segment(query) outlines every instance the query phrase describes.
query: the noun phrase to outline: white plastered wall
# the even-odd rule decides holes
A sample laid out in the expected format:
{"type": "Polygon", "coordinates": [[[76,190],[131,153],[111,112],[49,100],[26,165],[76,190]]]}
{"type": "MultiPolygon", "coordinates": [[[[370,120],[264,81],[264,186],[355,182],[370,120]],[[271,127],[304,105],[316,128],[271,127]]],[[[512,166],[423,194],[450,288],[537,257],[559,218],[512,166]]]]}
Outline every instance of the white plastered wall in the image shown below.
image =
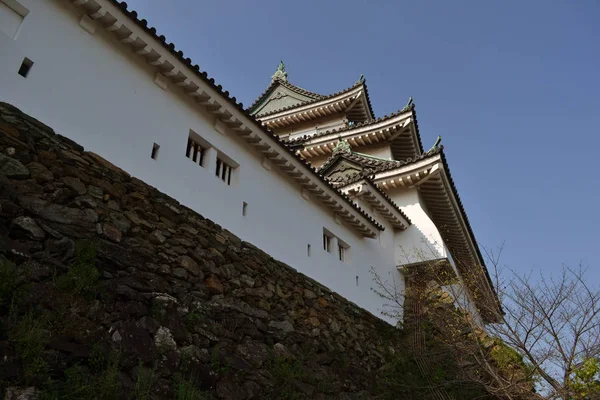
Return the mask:
{"type": "Polygon", "coordinates": [[[393,159],[390,146],[384,143],[385,144],[377,144],[375,145],[362,147],[355,150],[361,153],[388,160],[392,160],[393,159]]]}
{"type": "Polygon", "coordinates": [[[330,130],[337,129],[344,126],[346,118],[345,114],[337,114],[320,118],[302,123],[298,123],[288,127],[275,129],[275,133],[282,136],[290,135],[291,139],[297,136],[309,135],[326,130],[330,130]]]}
{"type": "Polygon", "coordinates": [[[396,242],[398,245],[395,253],[397,265],[400,265],[447,257],[449,256],[441,236],[437,228],[424,209],[422,201],[416,188],[399,188],[386,192],[391,198],[409,218],[413,224],[407,230],[396,232],[396,242]]]}
{"type": "MultiPolygon", "coordinates": [[[[12,104],[122,168],[272,255],[332,289],[378,316],[383,301],[371,291],[369,270],[372,265],[380,274],[396,273],[393,246],[383,247],[377,239],[364,238],[346,225],[337,223],[331,211],[313,199],[305,200],[298,185],[273,166],[269,171],[262,166],[262,159],[254,150],[230,133],[221,134],[215,130],[213,117],[191,103],[173,87],[165,91],[154,83],[155,72],[100,27],[91,35],[79,26],[80,14],[65,0],[19,0],[30,12],[23,20],[17,40],[0,32],[0,100],[12,104]],[[210,160],[203,169],[184,156],[190,129],[239,164],[230,187],[218,179],[210,160]],[[322,249],[323,226],[351,246],[349,262],[339,262],[336,251],[330,254],[322,249]],[[35,63],[26,79],[16,73],[24,57],[31,59],[35,63]],[[154,143],[160,145],[158,160],[151,160],[150,154],[154,143]],[[242,201],[247,203],[247,215],[242,217],[242,201]],[[307,254],[307,244],[311,244],[311,256],[307,254]]],[[[393,231],[389,226],[384,235],[391,235],[393,231]]]]}
{"type": "Polygon", "coordinates": [[[481,317],[470,294],[463,283],[455,262],[443,240],[439,231],[429,216],[426,206],[416,188],[403,189],[399,188],[387,192],[393,200],[411,220],[412,224],[406,231],[395,231],[396,243],[395,252],[396,262],[400,265],[442,258],[447,258],[455,273],[460,282],[443,288],[453,297],[457,306],[470,312],[479,325],[484,326],[481,317]]]}

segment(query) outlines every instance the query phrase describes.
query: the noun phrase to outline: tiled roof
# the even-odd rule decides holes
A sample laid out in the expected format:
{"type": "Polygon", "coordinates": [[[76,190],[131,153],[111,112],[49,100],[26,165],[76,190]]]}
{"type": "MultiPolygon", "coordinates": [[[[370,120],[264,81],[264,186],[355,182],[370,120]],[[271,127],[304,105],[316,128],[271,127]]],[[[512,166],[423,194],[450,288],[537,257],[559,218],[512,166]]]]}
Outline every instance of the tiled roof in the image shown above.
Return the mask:
{"type": "MultiPolygon", "coordinates": [[[[299,103],[298,104],[271,111],[260,115],[260,118],[262,118],[299,107],[311,104],[338,96],[346,93],[362,85],[364,86],[368,109],[373,117],[375,116],[368,93],[367,85],[365,80],[356,82],[353,86],[329,95],[319,95],[315,93],[304,90],[286,82],[286,84],[294,88],[300,89],[302,94],[308,93],[314,95],[321,96],[312,100],[299,103]]],[[[270,93],[276,83],[280,83],[280,81],[274,81],[253,104],[247,111],[252,112],[253,108],[257,106],[264,97],[270,93]]]]}
{"type": "MultiPolygon", "coordinates": [[[[444,152],[440,151],[442,162],[448,178],[451,188],[453,194],[459,207],[460,212],[463,220],[464,220],[468,233],[477,253],[477,256],[482,266],[489,284],[493,292],[497,295],[494,289],[494,285],[488,270],[485,265],[485,261],[482,255],[473,231],[472,229],[465,210],[452,177],[444,152]]],[[[495,301],[498,301],[497,297],[495,301]]],[[[501,310],[501,305],[499,305],[499,306],[501,310]]]]}
{"type": "Polygon", "coordinates": [[[282,86],[287,88],[298,93],[314,99],[323,99],[327,97],[314,92],[309,91],[292,84],[286,81],[278,79],[274,79],[264,92],[256,99],[248,109],[249,112],[252,113],[255,107],[259,105],[277,86],[282,86]]]}
{"type": "MultiPolygon", "coordinates": [[[[290,145],[297,145],[302,144],[308,140],[332,134],[336,133],[340,133],[350,131],[361,128],[367,126],[377,124],[393,118],[397,116],[405,113],[410,110],[415,116],[414,105],[413,103],[408,110],[406,107],[396,112],[374,120],[357,123],[351,126],[349,125],[342,127],[330,130],[323,131],[316,134],[299,136],[286,141],[290,145]]],[[[422,145],[423,144],[419,143],[420,147],[422,151],[422,145]]],[[[421,140],[419,134],[419,142],[421,140]]]]}
{"type": "Polygon", "coordinates": [[[369,171],[362,171],[362,172],[352,176],[346,179],[340,178],[332,179],[331,181],[336,183],[340,188],[348,186],[363,181],[368,184],[378,192],[386,201],[393,208],[398,211],[409,224],[413,224],[409,218],[391,198],[371,179],[373,174],[369,171]]]}
{"type": "MultiPolygon", "coordinates": [[[[372,157],[365,156],[358,153],[343,154],[339,154],[330,158],[319,169],[320,174],[333,165],[338,159],[343,158],[361,165],[367,168],[356,174],[349,176],[330,179],[330,182],[339,188],[353,184],[363,180],[370,182],[376,173],[390,170],[410,164],[438,154],[440,155],[452,192],[453,197],[455,198],[470,239],[474,246],[478,260],[482,266],[491,289],[494,291],[494,285],[480,250],[476,239],[452,176],[443,150],[443,146],[439,146],[415,158],[401,161],[383,160],[372,157]]],[[[374,183],[373,183],[383,195],[388,196],[374,183]]]]}
{"type": "Polygon", "coordinates": [[[424,153],[424,150],[421,137],[419,131],[418,121],[417,117],[416,110],[413,103],[412,110],[412,115],[414,120],[416,135],[418,140],[418,144],[420,151],[420,153],[424,153]]]}
{"type": "Polygon", "coordinates": [[[444,146],[439,146],[417,157],[406,159],[401,161],[395,160],[387,160],[361,154],[354,152],[346,154],[339,154],[329,158],[318,170],[321,174],[333,165],[338,159],[343,158],[360,165],[365,169],[362,171],[368,171],[370,175],[376,173],[390,170],[413,163],[442,152],[444,146]]]}
{"type": "Polygon", "coordinates": [[[222,86],[216,84],[214,78],[209,78],[205,71],[200,71],[200,67],[196,64],[193,64],[191,58],[184,58],[184,54],[181,50],[175,51],[175,44],[167,42],[165,36],[157,34],[156,28],[152,27],[148,27],[148,22],[144,19],[138,19],[138,15],[136,11],[127,9],[127,3],[116,0],[108,0],[120,8],[124,15],[161,43],[164,48],[168,50],[175,56],[185,65],[186,65],[200,78],[243,114],[259,129],[267,134],[279,145],[282,150],[287,152],[292,155],[306,167],[315,176],[324,183],[344,200],[348,204],[356,210],[375,227],[380,230],[384,230],[384,227],[371,217],[368,213],[355,203],[346,195],[342,193],[317,172],[317,170],[301,157],[295,154],[293,150],[269,129],[265,127],[245,109],[242,103],[237,101],[236,97],[231,97],[228,91],[224,90],[222,86]]]}

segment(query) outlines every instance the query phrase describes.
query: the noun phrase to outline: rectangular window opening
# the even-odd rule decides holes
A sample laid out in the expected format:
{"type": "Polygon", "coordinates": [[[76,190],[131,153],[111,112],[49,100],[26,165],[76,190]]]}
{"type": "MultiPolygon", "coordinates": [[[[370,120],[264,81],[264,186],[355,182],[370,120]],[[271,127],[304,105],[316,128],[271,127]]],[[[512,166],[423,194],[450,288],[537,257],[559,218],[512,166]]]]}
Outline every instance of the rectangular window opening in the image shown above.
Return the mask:
{"type": "Polygon", "coordinates": [[[190,137],[187,144],[186,151],[186,157],[190,159],[202,167],[204,167],[205,154],[208,147],[207,145],[201,144],[196,141],[190,137]]]}
{"type": "Polygon", "coordinates": [[[151,158],[155,160],[157,159],[160,147],[158,144],[154,143],[153,146],[151,154],[151,158]]]}
{"type": "Polygon", "coordinates": [[[29,58],[25,57],[19,69],[18,74],[25,78],[27,77],[30,71],[30,70],[34,63],[29,58]]]}
{"type": "Polygon", "coordinates": [[[186,157],[189,158],[190,158],[190,156],[193,146],[194,143],[191,138],[188,138],[187,146],[186,151],[186,157]]]}
{"type": "Polygon", "coordinates": [[[217,156],[215,175],[228,185],[231,185],[232,173],[233,167],[225,161],[218,157],[217,156]]]}
{"type": "Polygon", "coordinates": [[[343,244],[339,242],[338,243],[338,256],[339,260],[343,262],[347,261],[347,251],[348,247],[343,244]]]}
{"type": "Polygon", "coordinates": [[[243,202],[242,209],[242,215],[245,216],[247,215],[247,205],[249,205],[245,202],[243,202]]]}
{"type": "Polygon", "coordinates": [[[218,158],[217,157],[216,164],[216,176],[219,177],[221,170],[221,165],[222,163],[220,159],[218,158]]]}
{"type": "Polygon", "coordinates": [[[229,167],[225,164],[223,162],[222,169],[222,173],[221,178],[224,182],[226,179],[229,167]]]}
{"type": "Polygon", "coordinates": [[[359,278],[360,277],[356,276],[356,286],[359,286],[359,278]]]}
{"type": "Polygon", "coordinates": [[[340,261],[344,262],[348,262],[350,259],[350,246],[343,241],[338,238],[328,230],[325,228],[323,228],[323,249],[329,253],[337,252],[337,256],[340,261]]]}
{"type": "Polygon", "coordinates": [[[307,246],[307,256],[310,257],[311,255],[311,246],[309,243],[307,246]]]}
{"type": "Polygon", "coordinates": [[[331,236],[326,232],[324,232],[323,235],[323,246],[324,250],[330,253],[331,253],[332,249],[331,250],[332,244],[332,236],[331,236]]]}

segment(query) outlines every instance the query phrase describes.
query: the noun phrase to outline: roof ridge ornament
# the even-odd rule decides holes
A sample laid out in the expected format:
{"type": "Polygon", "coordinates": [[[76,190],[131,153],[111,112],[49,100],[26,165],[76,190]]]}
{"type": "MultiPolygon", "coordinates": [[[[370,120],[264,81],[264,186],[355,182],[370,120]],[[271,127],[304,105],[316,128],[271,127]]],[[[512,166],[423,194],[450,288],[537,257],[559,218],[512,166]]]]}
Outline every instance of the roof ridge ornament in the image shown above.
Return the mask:
{"type": "Polygon", "coordinates": [[[351,146],[346,140],[343,140],[339,139],[339,141],[335,147],[332,152],[332,156],[343,155],[347,155],[352,153],[351,146]]]}
{"type": "Polygon", "coordinates": [[[277,80],[285,82],[287,82],[287,73],[285,70],[285,64],[281,60],[276,71],[272,77],[272,82],[276,81],[277,80]]]}
{"type": "Polygon", "coordinates": [[[361,84],[365,82],[364,74],[361,74],[359,78],[360,79],[355,82],[355,85],[361,84]]]}
{"type": "Polygon", "coordinates": [[[442,136],[438,135],[438,136],[434,144],[430,150],[429,149],[428,153],[433,151],[437,151],[440,147],[441,139],[442,141],[442,136]]]}
{"type": "Polygon", "coordinates": [[[408,111],[414,108],[414,105],[413,98],[414,97],[410,96],[408,101],[406,105],[400,112],[401,113],[408,111]]]}

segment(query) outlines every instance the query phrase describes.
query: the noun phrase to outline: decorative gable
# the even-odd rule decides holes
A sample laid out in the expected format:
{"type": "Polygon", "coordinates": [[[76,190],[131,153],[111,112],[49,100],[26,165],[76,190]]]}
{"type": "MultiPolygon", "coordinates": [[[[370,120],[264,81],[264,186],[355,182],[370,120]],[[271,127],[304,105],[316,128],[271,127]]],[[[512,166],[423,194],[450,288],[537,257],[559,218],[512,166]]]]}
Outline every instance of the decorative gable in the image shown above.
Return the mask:
{"type": "Polygon", "coordinates": [[[361,173],[363,169],[361,165],[350,162],[340,157],[340,160],[333,165],[328,169],[324,175],[328,180],[338,181],[347,180],[361,173]]]}
{"type": "Polygon", "coordinates": [[[309,101],[313,101],[315,97],[310,97],[292,90],[280,84],[278,84],[261,102],[253,111],[254,115],[259,116],[288,107],[296,106],[309,101]]]}

